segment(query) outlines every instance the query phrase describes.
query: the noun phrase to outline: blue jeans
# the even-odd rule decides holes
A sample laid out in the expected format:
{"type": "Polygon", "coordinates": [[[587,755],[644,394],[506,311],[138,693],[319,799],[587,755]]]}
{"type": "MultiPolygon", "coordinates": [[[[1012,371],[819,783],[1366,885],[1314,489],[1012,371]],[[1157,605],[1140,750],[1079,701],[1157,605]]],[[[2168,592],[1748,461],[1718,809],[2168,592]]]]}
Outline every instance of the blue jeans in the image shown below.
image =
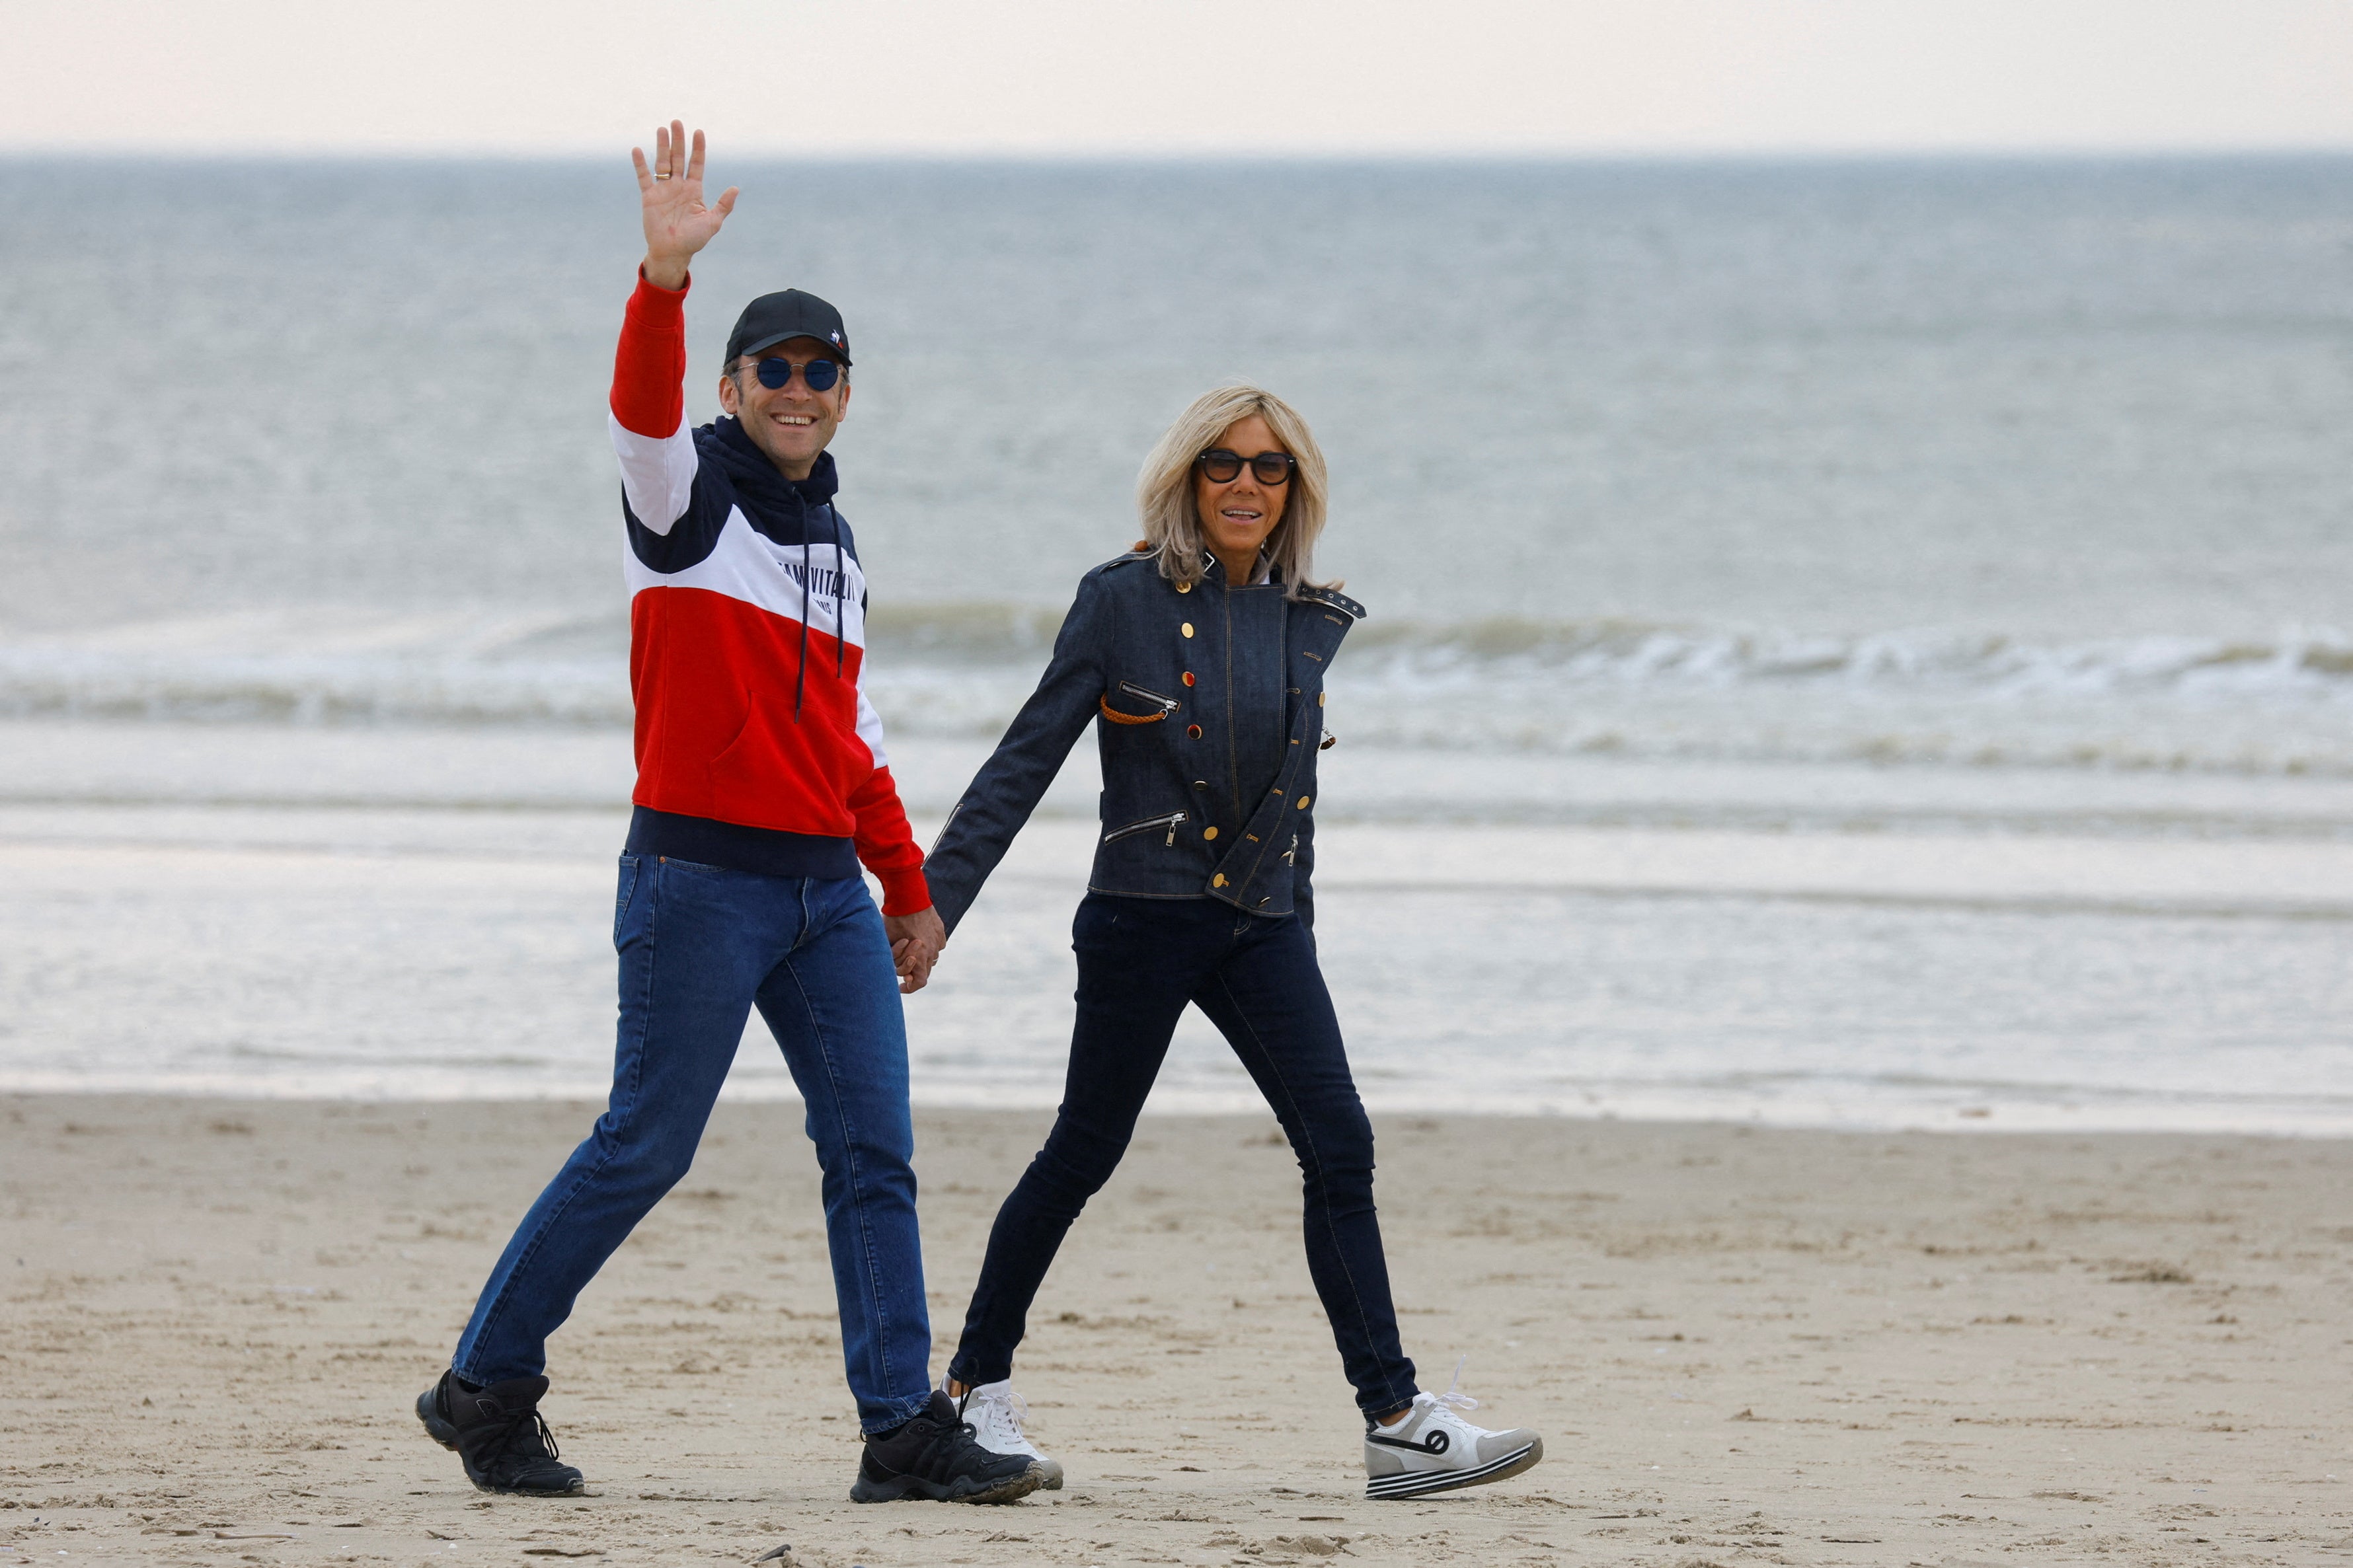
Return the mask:
{"type": "Polygon", "coordinates": [[[547,1337],[568,1318],[578,1294],[654,1204],[685,1174],[755,1004],[778,1043],[806,1104],[806,1131],[816,1146],[849,1382],[866,1431],[893,1427],[927,1407],[930,1336],[917,1224],[904,1025],[893,963],[880,916],[862,880],[772,877],[658,858],[622,858],[614,934],[619,955],[619,1029],[609,1108],[528,1211],[484,1288],[452,1363],[460,1377],[480,1384],[543,1373],[547,1337]]]}
{"type": "Polygon", "coordinates": [[[998,1212],[949,1375],[968,1385],[1008,1378],[1031,1303],[1071,1224],[1119,1163],[1186,1005],[1197,1005],[1225,1037],[1278,1117],[1303,1173],[1306,1261],[1360,1409],[1377,1415],[1408,1405],[1417,1393],[1414,1364],[1402,1353],[1372,1193],[1373,1142],[1309,931],[1297,915],[1257,918],[1209,899],[1166,900],[1091,894],[1080,905],[1072,932],[1078,964],[1077,1014],[1064,1099],[1049,1138],[998,1212]]]}

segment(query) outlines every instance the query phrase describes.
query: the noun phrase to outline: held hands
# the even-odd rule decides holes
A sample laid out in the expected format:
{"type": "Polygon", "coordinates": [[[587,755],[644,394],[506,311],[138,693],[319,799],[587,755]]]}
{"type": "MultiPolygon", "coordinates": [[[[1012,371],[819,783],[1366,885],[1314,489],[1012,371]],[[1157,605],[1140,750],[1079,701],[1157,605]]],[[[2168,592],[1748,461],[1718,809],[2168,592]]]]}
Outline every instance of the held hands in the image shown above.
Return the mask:
{"type": "Polygon", "coordinates": [[[883,918],[902,995],[923,988],[948,937],[944,923],[934,908],[927,907],[910,915],[883,918]]]}
{"type": "Polygon", "coordinates": [[[640,190],[647,253],[643,266],[646,278],[657,287],[673,290],[685,287],[691,258],[714,237],[733,208],[739,191],[731,186],[720,195],[714,206],[703,204],[704,134],[699,130],[693,133],[690,153],[683,122],[675,121],[667,128],[657,130],[655,156],[650,170],[643,150],[632,148],[632,157],[640,190]]]}

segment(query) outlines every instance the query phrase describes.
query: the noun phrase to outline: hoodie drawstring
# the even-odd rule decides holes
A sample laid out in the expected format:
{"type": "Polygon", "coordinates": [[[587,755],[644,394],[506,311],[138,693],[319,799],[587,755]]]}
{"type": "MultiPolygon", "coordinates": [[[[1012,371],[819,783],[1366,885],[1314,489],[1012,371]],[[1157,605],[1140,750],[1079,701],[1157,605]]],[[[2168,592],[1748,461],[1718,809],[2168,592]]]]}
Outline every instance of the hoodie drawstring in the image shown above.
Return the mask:
{"type": "Polygon", "coordinates": [[[846,665],[846,630],[843,619],[844,593],[846,574],[838,512],[828,500],[827,504],[831,531],[831,542],[835,561],[833,592],[837,651],[837,679],[842,677],[846,665]]]}
{"type": "Polygon", "coordinates": [[[806,685],[808,631],[808,615],[810,600],[809,576],[812,566],[807,547],[807,504],[803,500],[800,506],[802,525],[803,554],[803,570],[800,575],[803,591],[803,602],[801,606],[798,668],[797,676],[794,721],[797,725],[800,721],[806,685]]]}

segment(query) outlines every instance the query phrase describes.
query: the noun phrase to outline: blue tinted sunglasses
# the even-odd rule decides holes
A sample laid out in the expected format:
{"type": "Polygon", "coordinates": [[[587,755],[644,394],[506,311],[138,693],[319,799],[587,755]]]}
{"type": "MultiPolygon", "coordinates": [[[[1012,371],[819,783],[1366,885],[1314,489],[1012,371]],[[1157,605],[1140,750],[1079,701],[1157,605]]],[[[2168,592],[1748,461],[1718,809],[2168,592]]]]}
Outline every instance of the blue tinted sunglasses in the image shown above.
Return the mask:
{"type": "MultiPolygon", "coordinates": [[[[841,368],[836,360],[820,356],[800,367],[803,379],[809,391],[820,393],[832,389],[839,379],[841,368]]],[[[781,356],[773,356],[758,360],[754,366],[756,377],[762,385],[772,390],[781,390],[790,384],[795,367],[792,362],[781,356]]]]}

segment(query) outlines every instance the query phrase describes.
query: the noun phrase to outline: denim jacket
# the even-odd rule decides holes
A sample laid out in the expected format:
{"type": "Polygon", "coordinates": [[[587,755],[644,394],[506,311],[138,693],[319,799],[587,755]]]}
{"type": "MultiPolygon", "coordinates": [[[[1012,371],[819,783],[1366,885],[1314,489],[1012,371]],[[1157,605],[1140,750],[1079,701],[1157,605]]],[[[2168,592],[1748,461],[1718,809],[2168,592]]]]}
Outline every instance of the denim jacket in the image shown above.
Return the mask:
{"type": "Polygon", "coordinates": [[[1183,590],[1159,574],[1153,555],[1138,551],[1086,574],[1041,680],[950,816],[923,866],[935,907],[950,930],[961,920],[1090,721],[1097,723],[1103,777],[1100,836],[1089,890],[1150,899],[1216,899],[1259,916],[1298,914],[1312,925],[1313,809],[1326,670],[1362,606],[1337,592],[1311,588],[1291,600],[1280,582],[1232,588],[1213,557],[1198,582],[1183,590]]]}

